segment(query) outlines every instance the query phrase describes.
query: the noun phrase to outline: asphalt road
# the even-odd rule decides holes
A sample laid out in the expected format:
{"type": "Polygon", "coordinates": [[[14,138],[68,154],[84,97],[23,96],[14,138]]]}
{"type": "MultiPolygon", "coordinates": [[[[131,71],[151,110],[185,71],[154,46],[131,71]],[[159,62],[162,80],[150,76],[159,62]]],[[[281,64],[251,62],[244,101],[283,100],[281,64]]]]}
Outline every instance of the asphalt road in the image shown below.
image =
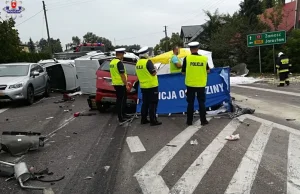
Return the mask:
{"type": "MultiPolygon", "coordinates": [[[[102,193],[128,194],[151,193],[242,193],[274,194],[281,193],[300,193],[299,187],[300,175],[300,147],[297,143],[300,139],[299,111],[300,106],[297,87],[284,88],[289,94],[275,93],[281,90],[272,86],[261,84],[247,85],[248,88],[232,87],[232,96],[236,98],[236,103],[242,106],[256,109],[255,114],[234,119],[220,117],[212,118],[209,125],[201,128],[196,118],[193,126],[186,127],[184,115],[172,115],[168,117],[158,117],[164,124],[155,128],[148,125],[140,125],[139,119],[135,119],[130,125],[118,126],[116,114],[110,113],[101,114],[94,110],[97,115],[73,118],[73,113],[79,111],[90,112],[85,96],[76,97],[76,101],[59,104],[52,103],[61,99],[61,95],[54,95],[49,99],[43,99],[31,106],[14,105],[9,104],[7,109],[0,109],[0,132],[13,130],[40,132],[48,138],[45,146],[36,151],[32,151],[22,157],[12,157],[4,152],[0,152],[0,159],[9,162],[25,161],[29,167],[34,166],[35,171],[48,168],[54,175],[46,175],[45,179],[55,179],[65,176],[63,180],[59,181],[54,184],[31,181],[26,184],[51,187],[54,192],[60,194],[97,194],[102,193]],[[239,133],[240,139],[236,141],[226,141],[225,136],[239,133]],[[262,90],[249,89],[249,87],[258,87],[262,90]],[[67,109],[73,109],[69,112],[63,112],[67,109]],[[270,91],[263,91],[264,87],[270,91]],[[297,119],[291,121],[285,119],[297,119]]],[[[43,193],[39,191],[26,191],[21,189],[15,180],[5,182],[5,178],[0,178],[0,193],[22,194],[27,193],[43,193]]]]}

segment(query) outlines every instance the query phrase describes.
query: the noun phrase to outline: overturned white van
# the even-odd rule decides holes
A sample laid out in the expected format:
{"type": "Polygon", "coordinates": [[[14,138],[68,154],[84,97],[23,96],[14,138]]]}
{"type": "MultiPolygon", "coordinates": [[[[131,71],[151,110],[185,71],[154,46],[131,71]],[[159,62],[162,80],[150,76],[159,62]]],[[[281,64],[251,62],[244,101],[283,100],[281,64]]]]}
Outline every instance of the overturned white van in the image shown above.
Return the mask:
{"type": "Polygon", "coordinates": [[[80,91],[80,87],[78,83],[78,77],[76,71],[75,64],[74,60],[62,60],[51,59],[47,60],[42,60],[38,62],[43,68],[45,68],[50,78],[50,81],[51,89],[64,92],[71,92],[80,91]]]}

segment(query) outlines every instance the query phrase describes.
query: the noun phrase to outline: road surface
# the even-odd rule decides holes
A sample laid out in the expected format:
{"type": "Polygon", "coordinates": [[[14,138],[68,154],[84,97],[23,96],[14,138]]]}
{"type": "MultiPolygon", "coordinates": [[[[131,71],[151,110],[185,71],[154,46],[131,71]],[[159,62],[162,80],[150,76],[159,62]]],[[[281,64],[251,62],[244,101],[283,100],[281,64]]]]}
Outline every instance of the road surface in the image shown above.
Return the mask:
{"type": "MultiPolygon", "coordinates": [[[[300,146],[299,142],[300,116],[299,90],[296,86],[280,89],[264,84],[251,84],[231,88],[231,95],[236,98],[235,102],[244,107],[255,108],[256,112],[252,115],[245,115],[233,120],[224,117],[210,118],[210,124],[204,127],[200,127],[197,117],[193,126],[186,127],[184,115],[172,115],[168,117],[158,117],[164,124],[155,128],[140,124],[138,118],[129,125],[123,126],[118,126],[116,114],[110,112],[101,114],[96,111],[97,115],[73,118],[73,113],[85,111],[90,113],[85,96],[76,97],[76,101],[57,104],[53,103],[60,99],[62,95],[54,94],[48,99],[41,99],[32,106],[26,106],[10,104],[0,110],[0,132],[13,130],[40,132],[47,137],[46,146],[36,151],[32,151],[21,157],[13,157],[4,152],[0,152],[0,159],[9,162],[24,161],[29,167],[33,166],[35,170],[49,169],[54,175],[46,175],[45,179],[56,179],[65,175],[64,179],[53,184],[34,181],[28,181],[29,185],[51,187],[55,194],[97,194],[101,193],[128,194],[153,193],[193,193],[197,194],[240,193],[276,194],[283,193],[300,193],[300,146]],[[225,137],[233,134],[240,134],[240,139],[236,141],[226,141],[225,137]],[[70,112],[63,111],[72,108],[70,112]]],[[[22,194],[27,193],[43,193],[39,191],[26,191],[21,189],[15,180],[5,182],[5,178],[0,178],[0,193],[22,194]]]]}

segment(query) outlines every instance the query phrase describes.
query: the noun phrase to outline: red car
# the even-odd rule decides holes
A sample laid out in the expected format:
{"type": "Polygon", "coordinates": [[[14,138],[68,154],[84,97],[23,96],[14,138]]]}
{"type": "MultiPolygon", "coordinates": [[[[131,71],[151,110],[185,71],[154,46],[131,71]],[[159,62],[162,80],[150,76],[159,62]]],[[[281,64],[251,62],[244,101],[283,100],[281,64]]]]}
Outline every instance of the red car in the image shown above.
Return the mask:
{"type": "MultiPolygon", "coordinates": [[[[97,88],[96,95],[96,101],[97,109],[101,112],[105,112],[111,106],[116,104],[116,95],[114,87],[113,88],[112,83],[109,65],[111,61],[111,59],[104,61],[99,68],[96,73],[97,77],[96,88],[97,88]]],[[[129,108],[133,108],[135,112],[138,96],[137,94],[138,80],[135,69],[135,65],[136,63],[135,59],[128,58],[128,59],[124,58],[123,63],[127,71],[128,77],[128,81],[130,88],[130,90],[127,95],[127,105],[129,108]]]]}

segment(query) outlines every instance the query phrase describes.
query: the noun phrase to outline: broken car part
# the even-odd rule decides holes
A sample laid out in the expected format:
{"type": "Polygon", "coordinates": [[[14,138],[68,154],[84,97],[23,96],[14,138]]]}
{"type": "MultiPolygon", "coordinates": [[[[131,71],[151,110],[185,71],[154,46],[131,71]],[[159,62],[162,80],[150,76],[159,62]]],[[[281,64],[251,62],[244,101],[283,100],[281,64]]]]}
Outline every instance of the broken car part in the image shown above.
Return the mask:
{"type": "Polygon", "coordinates": [[[14,156],[22,155],[26,153],[30,150],[36,150],[40,147],[44,147],[44,139],[46,138],[41,136],[41,133],[27,132],[19,132],[13,131],[9,132],[5,131],[2,134],[2,140],[1,145],[3,150],[9,153],[14,156]]]}
{"type": "Polygon", "coordinates": [[[14,164],[1,161],[0,162],[0,176],[7,177],[12,177],[14,174],[14,164]]]}

